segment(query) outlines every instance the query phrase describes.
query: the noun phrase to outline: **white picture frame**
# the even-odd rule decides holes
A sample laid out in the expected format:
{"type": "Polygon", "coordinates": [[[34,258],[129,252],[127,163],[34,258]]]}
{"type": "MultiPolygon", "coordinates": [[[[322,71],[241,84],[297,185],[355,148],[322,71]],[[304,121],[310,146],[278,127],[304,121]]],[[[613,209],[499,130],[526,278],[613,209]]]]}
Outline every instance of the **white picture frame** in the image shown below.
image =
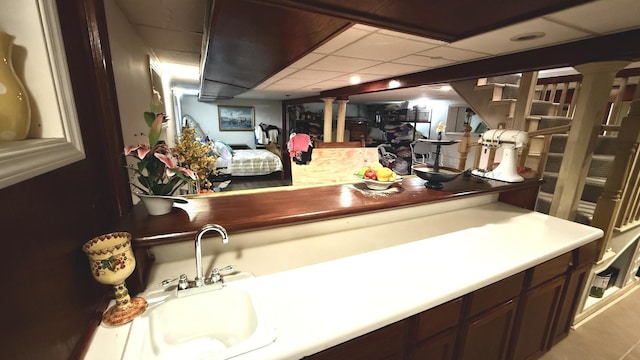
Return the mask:
{"type": "Polygon", "coordinates": [[[0,16],[6,31],[14,34],[26,43],[25,47],[33,46],[28,52],[30,57],[24,67],[25,73],[38,72],[39,83],[30,83],[28,76],[23,82],[31,96],[32,110],[34,105],[38,106],[39,126],[43,137],[9,142],[0,142],[0,189],[78,161],[84,159],[85,155],[62,37],[55,1],[42,0],[24,1],[0,0],[3,12],[20,21],[6,20],[0,16]],[[42,31],[35,31],[33,27],[35,23],[40,25],[42,31]],[[40,76],[42,71],[49,74],[48,78],[40,76]]]}

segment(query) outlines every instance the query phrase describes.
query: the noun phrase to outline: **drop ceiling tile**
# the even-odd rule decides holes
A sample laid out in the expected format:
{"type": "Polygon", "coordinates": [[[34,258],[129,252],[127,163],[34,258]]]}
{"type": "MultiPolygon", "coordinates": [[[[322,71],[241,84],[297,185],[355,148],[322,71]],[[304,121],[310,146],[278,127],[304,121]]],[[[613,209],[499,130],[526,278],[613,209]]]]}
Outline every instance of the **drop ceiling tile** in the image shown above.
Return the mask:
{"type": "Polygon", "coordinates": [[[370,32],[374,32],[378,30],[379,30],[379,28],[367,25],[361,24],[356,24],[352,27],[358,29],[366,30],[370,32]]]}
{"type": "Polygon", "coordinates": [[[287,67],[266,80],[261,84],[259,85],[268,85],[285,77],[288,76],[297,70],[290,67],[287,67]]]}
{"type": "Polygon", "coordinates": [[[378,31],[378,33],[382,34],[401,38],[411,40],[423,42],[428,43],[434,45],[442,45],[447,44],[447,42],[435,39],[428,38],[399,32],[390,30],[383,29],[378,31]]]}
{"type": "Polygon", "coordinates": [[[417,55],[427,56],[434,57],[440,57],[446,59],[458,61],[465,61],[482,58],[489,56],[489,54],[481,53],[462,49],[458,49],[450,46],[440,46],[430,49],[426,50],[416,54],[417,55]]]}
{"type": "Polygon", "coordinates": [[[352,58],[339,56],[327,56],[322,59],[314,63],[307,67],[307,69],[317,70],[336,71],[352,72],[356,71],[379,64],[380,61],[367,60],[363,59],[352,58]]]}
{"type": "Polygon", "coordinates": [[[309,85],[310,81],[307,79],[299,79],[287,77],[274,82],[267,86],[267,88],[279,88],[289,86],[293,88],[298,88],[309,85]]]}
{"type": "Polygon", "coordinates": [[[367,35],[371,34],[372,30],[376,28],[365,29],[354,26],[350,28],[339,34],[335,37],[326,43],[314,50],[314,52],[322,54],[330,54],[362,38],[367,35]]]}
{"type": "Polygon", "coordinates": [[[364,74],[370,74],[391,76],[404,74],[426,70],[426,67],[404,64],[384,63],[365,69],[358,71],[364,74]]]}
{"type": "Polygon", "coordinates": [[[386,61],[401,57],[433,47],[435,45],[422,42],[400,38],[392,36],[376,33],[374,33],[361,39],[356,42],[345,47],[335,52],[334,54],[343,56],[366,59],[386,61]]]}
{"type": "Polygon", "coordinates": [[[544,19],[539,18],[499,29],[452,43],[452,47],[496,55],[509,53],[527,49],[536,48],[582,38],[589,36],[589,34],[575,29],[552,22],[544,19]],[[541,38],[527,41],[510,41],[512,37],[535,32],[543,32],[547,35],[541,38]]]}
{"type": "Polygon", "coordinates": [[[377,80],[382,79],[388,77],[388,75],[374,74],[368,74],[356,72],[356,73],[347,74],[345,75],[334,78],[333,80],[340,81],[345,81],[350,82],[352,76],[359,76],[360,78],[360,83],[363,83],[377,80]]]}
{"type": "Polygon", "coordinates": [[[441,57],[433,57],[417,55],[411,55],[392,61],[395,63],[414,65],[431,68],[450,64],[454,62],[453,60],[449,60],[441,57]]]}
{"type": "Polygon", "coordinates": [[[303,90],[318,91],[322,91],[332,89],[343,87],[351,85],[348,81],[329,80],[310,85],[301,89],[303,90]]]}
{"type": "Polygon", "coordinates": [[[302,69],[313,63],[317,61],[325,56],[324,54],[316,53],[313,52],[306,55],[297,61],[290,65],[289,66],[290,68],[297,69],[302,69]]]}
{"type": "Polygon", "coordinates": [[[326,80],[340,76],[345,74],[345,72],[326,71],[314,70],[303,69],[291,74],[288,78],[293,79],[311,80],[316,81],[321,81],[326,80]]]}
{"type": "Polygon", "coordinates": [[[628,29],[640,27],[640,1],[636,0],[603,0],[599,1],[595,1],[549,15],[544,17],[555,21],[572,26],[579,29],[584,29],[596,33],[602,34],[619,31],[623,29],[628,29]],[[606,14],[606,16],[594,16],[594,14],[606,14]]]}

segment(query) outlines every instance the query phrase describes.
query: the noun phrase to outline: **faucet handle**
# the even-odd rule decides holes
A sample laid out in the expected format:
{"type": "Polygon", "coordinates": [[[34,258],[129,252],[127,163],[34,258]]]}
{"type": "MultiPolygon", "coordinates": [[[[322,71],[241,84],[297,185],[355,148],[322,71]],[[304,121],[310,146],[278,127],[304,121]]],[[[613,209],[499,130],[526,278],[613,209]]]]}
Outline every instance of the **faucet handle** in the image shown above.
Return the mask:
{"type": "Polygon", "coordinates": [[[178,282],[178,288],[180,289],[184,289],[189,286],[188,285],[189,282],[186,274],[181,274],[180,276],[172,279],[166,279],[160,282],[161,287],[166,287],[168,286],[177,280],[178,282]]]}
{"type": "Polygon", "coordinates": [[[221,281],[223,273],[227,273],[235,270],[234,265],[230,265],[222,268],[215,268],[211,271],[210,280],[211,283],[215,283],[221,281]]]}

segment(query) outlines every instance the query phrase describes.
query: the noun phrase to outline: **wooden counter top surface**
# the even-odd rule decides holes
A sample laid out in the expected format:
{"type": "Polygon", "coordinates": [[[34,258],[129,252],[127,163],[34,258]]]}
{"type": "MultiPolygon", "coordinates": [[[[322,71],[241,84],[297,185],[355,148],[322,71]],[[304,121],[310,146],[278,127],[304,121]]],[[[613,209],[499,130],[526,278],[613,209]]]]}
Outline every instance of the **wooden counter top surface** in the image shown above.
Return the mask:
{"type": "Polygon", "coordinates": [[[170,214],[159,216],[149,216],[142,204],[135,205],[131,213],[122,219],[118,230],[131,232],[135,247],[146,247],[193,239],[198,230],[207,223],[221,224],[230,234],[247,231],[328,219],[395,208],[448,200],[463,196],[469,196],[499,192],[501,201],[525,208],[533,209],[540,180],[527,180],[521,183],[507,183],[493,180],[479,181],[474,177],[461,176],[453,181],[444,184],[444,189],[439,191],[425,188],[425,180],[412,176],[406,176],[401,183],[394,184],[389,190],[381,191],[368,190],[363,183],[307,188],[283,187],[281,191],[240,194],[231,196],[206,196],[189,199],[188,204],[175,204],[173,210],[170,214]]]}

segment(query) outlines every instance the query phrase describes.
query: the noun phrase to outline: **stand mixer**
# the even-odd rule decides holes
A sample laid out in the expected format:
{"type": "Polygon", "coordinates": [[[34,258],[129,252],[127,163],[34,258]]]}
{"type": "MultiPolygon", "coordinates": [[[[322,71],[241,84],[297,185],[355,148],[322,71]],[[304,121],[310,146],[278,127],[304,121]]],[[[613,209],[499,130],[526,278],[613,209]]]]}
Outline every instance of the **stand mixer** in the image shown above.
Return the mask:
{"type": "Polygon", "coordinates": [[[492,148],[503,148],[503,155],[499,165],[495,169],[488,171],[478,169],[472,170],[472,174],[480,177],[507,182],[521,182],[525,179],[517,173],[517,149],[525,146],[528,142],[528,134],[524,131],[500,129],[493,129],[487,131],[481,135],[479,142],[483,147],[492,148]]]}

